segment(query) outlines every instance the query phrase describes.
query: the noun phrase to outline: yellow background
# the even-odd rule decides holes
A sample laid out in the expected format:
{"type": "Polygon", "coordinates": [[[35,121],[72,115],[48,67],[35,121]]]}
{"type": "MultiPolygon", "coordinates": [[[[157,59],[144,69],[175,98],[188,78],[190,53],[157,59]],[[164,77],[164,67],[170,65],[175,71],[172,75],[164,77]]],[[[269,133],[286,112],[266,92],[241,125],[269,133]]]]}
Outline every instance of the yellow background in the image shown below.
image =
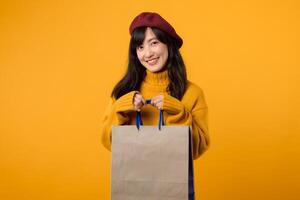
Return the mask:
{"type": "Polygon", "coordinates": [[[176,1],[172,0],[156,1],[122,1],[72,0],[66,1],[50,0],[20,1],[2,0],[0,4],[0,161],[0,200],[108,200],[110,196],[110,153],[103,148],[100,142],[99,130],[102,113],[107,104],[111,90],[125,71],[129,39],[128,27],[132,19],[142,11],[157,11],[172,24],[185,41],[181,51],[186,62],[189,79],[197,84],[204,90],[209,109],[209,125],[211,137],[211,147],[202,157],[195,162],[196,186],[197,197],[202,200],[243,200],[284,199],[295,200],[300,198],[300,145],[299,71],[299,30],[300,10],[299,1],[259,0],[236,1],[232,0],[192,1],[176,1]]]}

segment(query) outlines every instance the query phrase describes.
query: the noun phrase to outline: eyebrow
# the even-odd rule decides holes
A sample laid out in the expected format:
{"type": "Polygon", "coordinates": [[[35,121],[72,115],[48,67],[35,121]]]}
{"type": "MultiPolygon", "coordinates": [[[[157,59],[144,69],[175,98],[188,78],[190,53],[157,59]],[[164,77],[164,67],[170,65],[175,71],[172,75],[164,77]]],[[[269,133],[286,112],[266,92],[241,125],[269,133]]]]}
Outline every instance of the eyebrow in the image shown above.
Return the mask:
{"type": "Polygon", "coordinates": [[[153,40],[158,39],[155,37],[148,39],[147,42],[151,42],[153,40]]]}

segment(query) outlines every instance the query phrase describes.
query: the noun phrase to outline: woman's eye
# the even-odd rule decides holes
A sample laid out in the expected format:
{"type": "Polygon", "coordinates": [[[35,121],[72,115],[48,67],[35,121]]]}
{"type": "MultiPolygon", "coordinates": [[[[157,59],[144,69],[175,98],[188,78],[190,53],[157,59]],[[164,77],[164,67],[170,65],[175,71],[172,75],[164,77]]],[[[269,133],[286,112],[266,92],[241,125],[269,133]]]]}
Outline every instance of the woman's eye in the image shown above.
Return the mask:
{"type": "Polygon", "coordinates": [[[143,46],[138,46],[138,50],[142,50],[143,48],[143,46]]]}
{"type": "Polygon", "coordinates": [[[158,43],[159,42],[156,41],[152,42],[152,45],[154,45],[158,43]]]}

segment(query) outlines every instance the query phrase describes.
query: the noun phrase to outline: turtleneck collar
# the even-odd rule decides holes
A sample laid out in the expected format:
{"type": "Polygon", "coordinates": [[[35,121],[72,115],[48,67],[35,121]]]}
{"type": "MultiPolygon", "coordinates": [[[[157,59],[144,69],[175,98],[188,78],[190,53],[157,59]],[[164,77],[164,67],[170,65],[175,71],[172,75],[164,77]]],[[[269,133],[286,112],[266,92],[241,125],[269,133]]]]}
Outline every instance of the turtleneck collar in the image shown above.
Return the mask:
{"type": "Polygon", "coordinates": [[[144,78],[144,82],[147,83],[151,84],[152,85],[156,85],[167,86],[169,83],[168,70],[166,70],[159,72],[152,72],[147,69],[146,70],[146,77],[144,78]]]}

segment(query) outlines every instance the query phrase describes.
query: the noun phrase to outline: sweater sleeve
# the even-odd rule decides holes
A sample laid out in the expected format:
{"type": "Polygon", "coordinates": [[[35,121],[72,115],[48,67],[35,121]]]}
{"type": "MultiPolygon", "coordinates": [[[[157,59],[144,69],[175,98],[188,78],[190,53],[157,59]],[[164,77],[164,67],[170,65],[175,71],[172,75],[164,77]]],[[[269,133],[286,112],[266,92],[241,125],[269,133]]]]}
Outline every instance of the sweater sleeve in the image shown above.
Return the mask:
{"type": "Polygon", "coordinates": [[[184,105],[182,102],[168,94],[164,94],[163,110],[168,113],[168,117],[164,120],[166,120],[166,125],[173,125],[171,124],[178,125],[191,125],[192,123],[192,115],[184,105]]]}
{"type": "Polygon", "coordinates": [[[102,142],[103,146],[110,151],[111,151],[111,135],[112,125],[121,125],[128,124],[130,119],[128,114],[131,112],[135,111],[135,109],[133,104],[133,100],[134,94],[138,91],[132,91],[128,93],[119,98],[119,99],[115,100],[115,98],[111,98],[107,107],[101,120],[101,126],[100,130],[102,142]]]}
{"type": "Polygon", "coordinates": [[[210,142],[208,128],[207,116],[208,114],[208,108],[206,107],[202,107],[204,108],[198,108],[192,111],[193,121],[192,125],[193,145],[193,153],[194,159],[197,159],[201,155],[208,149],[210,142]]]}
{"type": "Polygon", "coordinates": [[[208,131],[208,122],[207,118],[208,114],[208,109],[204,98],[204,94],[202,90],[198,87],[194,87],[187,96],[188,99],[186,101],[193,104],[192,108],[188,109],[182,102],[175,98],[167,94],[164,97],[163,109],[169,114],[165,124],[170,125],[172,124],[177,125],[191,125],[192,129],[193,149],[193,158],[196,159],[200,157],[208,148],[210,143],[208,131]]]}

